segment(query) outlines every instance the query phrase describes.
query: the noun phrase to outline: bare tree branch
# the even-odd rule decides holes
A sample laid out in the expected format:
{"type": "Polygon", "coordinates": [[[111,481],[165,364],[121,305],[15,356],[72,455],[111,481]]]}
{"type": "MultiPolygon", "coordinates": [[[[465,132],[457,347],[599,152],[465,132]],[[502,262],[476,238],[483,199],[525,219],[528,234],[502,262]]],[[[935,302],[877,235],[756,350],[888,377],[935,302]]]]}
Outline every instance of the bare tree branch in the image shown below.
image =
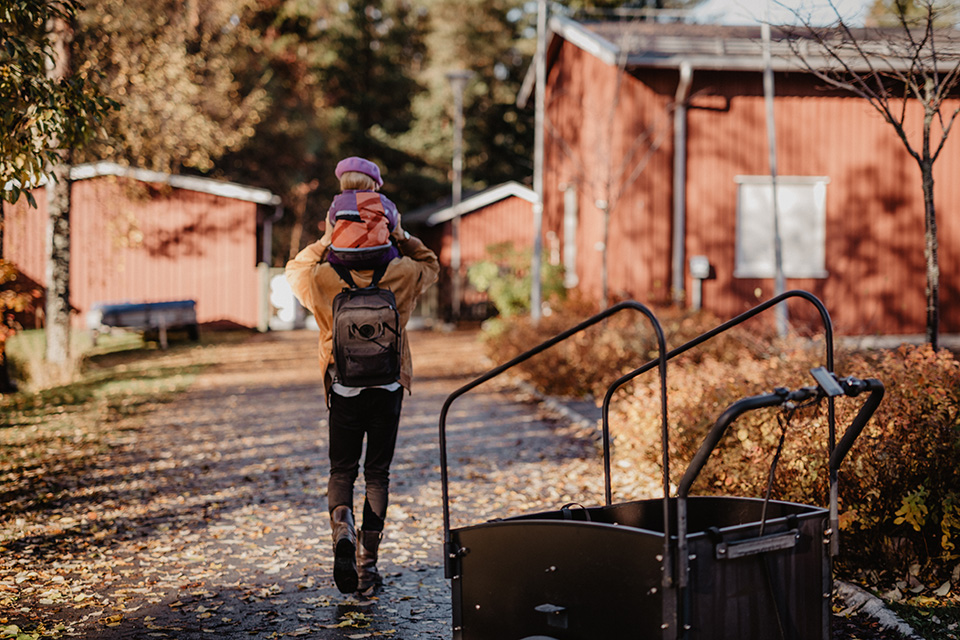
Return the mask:
{"type": "Polygon", "coordinates": [[[946,126],[943,126],[942,117],[942,113],[938,112],[941,118],[941,124],[942,132],[941,137],[936,149],[932,154],[932,161],[936,161],[942,150],[952,127],[960,111],[960,107],[956,108],[948,118],[946,126]]]}
{"type": "MultiPolygon", "coordinates": [[[[921,156],[912,146],[904,128],[906,116],[906,94],[899,102],[899,115],[894,112],[892,102],[893,98],[883,81],[886,74],[874,65],[874,57],[864,47],[849,27],[841,20],[838,26],[827,28],[819,28],[806,24],[801,27],[780,27],[787,36],[788,47],[804,69],[832,87],[846,91],[863,98],[892,126],[912,157],[919,161],[921,156]],[[828,61],[833,61],[832,65],[818,65],[803,51],[799,43],[805,40],[813,42],[828,61]],[[857,54],[849,60],[840,53],[850,48],[857,54]],[[851,60],[855,60],[864,64],[866,71],[858,71],[851,60]],[[836,45],[830,39],[830,35],[839,33],[840,37],[836,45]]],[[[898,80],[905,80],[909,83],[913,74],[905,75],[890,58],[885,64],[898,80]]],[[[801,16],[794,10],[794,15],[803,20],[801,16]]]]}
{"type": "Polygon", "coordinates": [[[900,6],[896,15],[897,28],[855,34],[832,4],[839,21],[828,29],[815,28],[794,10],[802,25],[798,28],[783,27],[789,48],[804,69],[829,85],[865,99],[894,129],[907,151],[917,162],[922,178],[924,209],[924,252],[926,264],[926,333],[928,341],[936,349],[938,345],[939,321],[939,275],[937,225],[934,194],[933,166],[940,154],[960,112],[959,106],[946,116],[943,112],[945,101],[955,94],[960,80],[960,39],[950,37],[936,28],[941,10],[930,0],[920,0],[921,17],[914,19],[900,6]],[[920,150],[906,133],[914,102],[922,108],[920,150]],[[808,55],[807,42],[811,42],[821,51],[824,61],[814,60],[808,55]],[[939,125],[939,139],[931,150],[934,124],[939,125]]]}

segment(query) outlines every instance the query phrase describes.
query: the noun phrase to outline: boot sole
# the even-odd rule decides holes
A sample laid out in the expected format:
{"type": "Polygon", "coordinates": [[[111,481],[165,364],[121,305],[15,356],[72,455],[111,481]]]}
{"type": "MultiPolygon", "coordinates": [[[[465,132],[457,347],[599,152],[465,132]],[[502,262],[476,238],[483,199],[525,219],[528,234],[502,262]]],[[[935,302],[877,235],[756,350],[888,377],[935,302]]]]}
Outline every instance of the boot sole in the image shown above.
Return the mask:
{"type": "Polygon", "coordinates": [[[359,581],[357,590],[363,596],[368,597],[376,594],[382,586],[382,577],[378,574],[374,579],[370,580],[370,579],[359,581]]]}
{"type": "Polygon", "coordinates": [[[352,593],[356,591],[358,586],[358,577],[355,558],[356,548],[354,544],[349,540],[344,538],[338,541],[335,549],[334,568],[334,580],[337,587],[341,593],[352,593]]]}

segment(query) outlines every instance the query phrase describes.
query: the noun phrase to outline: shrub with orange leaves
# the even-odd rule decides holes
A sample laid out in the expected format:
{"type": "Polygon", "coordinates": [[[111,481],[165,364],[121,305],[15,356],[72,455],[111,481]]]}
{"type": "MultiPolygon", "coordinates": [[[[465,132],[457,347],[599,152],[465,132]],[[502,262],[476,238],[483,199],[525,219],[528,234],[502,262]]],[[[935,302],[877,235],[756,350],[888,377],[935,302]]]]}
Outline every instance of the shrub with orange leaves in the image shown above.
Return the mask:
{"type": "MultiPolygon", "coordinates": [[[[839,469],[842,563],[849,569],[883,567],[904,576],[910,564],[921,563],[932,581],[948,577],[958,555],[957,546],[960,535],[960,417],[960,362],[947,350],[934,351],[927,345],[879,351],[838,353],[836,368],[839,375],[879,379],[886,387],[885,397],[839,469]]],[[[777,499],[824,506],[828,503],[828,429],[826,400],[789,415],[780,409],[763,409],[743,415],[731,425],[693,487],[694,494],[764,497],[774,456],[785,430],[783,447],[772,482],[772,496],[777,499]]],[[[770,392],[778,386],[793,388],[814,384],[808,370],[823,364],[822,349],[801,345],[780,355],[756,358],[745,350],[725,363],[712,358],[695,363],[678,363],[670,368],[669,406],[671,481],[677,483],[711,427],[727,407],[743,397],[770,392]]],[[[617,456],[644,460],[647,465],[660,465],[659,391],[653,379],[641,382],[616,404],[612,416],[617,456]]],[[[837,439],[851,425],[866,396],[835,399],[837,439]]]]}
{"type": "MultiPolygon", "coordinates": [[[[517,367],[524,376],[545,393],[570,397],[603,396],[610,384],[621,376],[657,357],[657,343],[655,333],[647,318],[635,309],[625,309],[527,361],[517,367]]],[[[533,347],[579,324],[596,312],[595,306],[574,297],[534,325],[527,316],[512,318],[510,323],[497,323],[497,330],[488,335],[488,354],[498,363],[506,362],[533,347]]],[[[766,350],[771,336],[769,328],[759,325],[751,325],[728,332],[709,342],[691,356],[697,360],[712,357],[722,361],[738,356],[741,349],[757,356],[766,350]]],[[[652,309],[662,326],[668,350],[678,346],[714,327],[719,323],[716,318],[704,312],[696,312],[665,306],[652,309]]]]}
{"type": "MultiPolygon", "coordinates": [[[[920,563],[933,579],[948,574],[960,553],[960,364],[948,350],[934,351],[928,346],[904,346],[895,350],[837,351],[835,370],[839,375],[879,379],[886,387],[885,397],[840,468],[841,560],[847,569],[880,567],[903,573],[910,564],[920,563]]],[[[670,362],[668,370],[671,481],[676,485],[710,428],[729,405],[743,397],[771,392],[778,387],[798,388],[815,384],[809,369],[826,364],[822,340],[805,338],[776,340],[762,330],[740,327],[670,362]]],[[[771,408],[745,414],[732,424],[693,486],[693,493],[761,497],[766,491],[772,459],[784,434],[783,447],[771,485],[773,498],[825,506],[828,501],[828,433],[826,400],[789,414],[771,408]]],[[[601,397],[613,380],[655,355],[655,343],[647,323],[626,313],[533,358],[523,369],[523,374],[546,394],[601,397]]],[[[654,370],[619,390],[612,403],[610,420],[616,460],[625,464],[661,470],[659,383],[654,370]]],[[[542,319],[537,327],[518,321],[491,339],[491,351],[503,361],[575,324],[568,315],[542,319]]],[[[668,348],[677,346],[717,324],[707,315],[660,308],[656,311],[668,336],[668,348]]],[[[866,396],[835,400],[837,439],[850,424],[866,396]]]]}
{"type": "Polygon", "coordinates": [[[6,341],[22,328],[16,318],[16,314],[32,311],[36,302],[41,296],[40,291],[34,288],[20,286],[20,273],[15,264],[0,258],[0,363],[4,358],[6,341]]]}

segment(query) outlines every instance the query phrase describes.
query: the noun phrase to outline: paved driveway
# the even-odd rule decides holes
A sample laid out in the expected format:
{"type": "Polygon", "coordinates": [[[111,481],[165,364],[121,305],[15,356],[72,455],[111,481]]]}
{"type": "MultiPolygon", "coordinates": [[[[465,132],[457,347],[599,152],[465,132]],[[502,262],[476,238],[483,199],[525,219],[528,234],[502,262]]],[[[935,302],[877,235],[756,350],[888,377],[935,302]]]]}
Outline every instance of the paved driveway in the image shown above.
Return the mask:
{"type": "MultiPolygon", "coordinates": [[[[91,458],[67,497],[46,503],[42,512],[19,514],[25,535],[7,543],[0,566],[0,585],[17,594],[0,613],[0,628],[29,619],[61,624],[58,635],[92,638],[369,638],[450,638],[450,594],[441,566],[442,537],[437,426],[442,401],[455,389],[488,367],[475,333],[418,331],[410,337],[415,359],[414,393],[405,399],[381,564],[387,582],[379,598],[365,601],[338,593],[333,584],[326,500],[326,412],[315,364],[316,335],[308,332],[271,333],[237,345],[218,347],[218,365],[208,370],[176,401],[127,418],[110,444],[109,456],[91,458]]],[[[515,391],[490,382],[455,403],[449,419],[454,526],[561,504],[593,490],[600,500],[601,467],[592,444],[552,424],[515,391]]]]}

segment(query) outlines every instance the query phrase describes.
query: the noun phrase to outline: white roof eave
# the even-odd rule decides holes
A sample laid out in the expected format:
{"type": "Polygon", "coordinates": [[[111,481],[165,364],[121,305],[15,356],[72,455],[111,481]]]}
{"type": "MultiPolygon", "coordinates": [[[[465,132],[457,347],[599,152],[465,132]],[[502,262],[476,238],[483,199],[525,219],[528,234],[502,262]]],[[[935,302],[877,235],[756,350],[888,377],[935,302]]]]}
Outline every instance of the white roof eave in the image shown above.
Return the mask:
{"type": "Polygon", "coordinates": [[[123,166],[113,162],[98,162],[72,166],[70,172],[70,180],[81,180],[104,176],[126,177],[143,182],[166,184],[172,187],[261,204],[277,206],[282,202],[280,197],[265,189],[194,176],[175,175],[154,171],[123,166]]]}
{"type": "Polygon", "coordinates": [[[459,215],[466,214],[512,196],[518,197],[532,203],[536,202],[536,195],[533,190],[515,181],[510,181],[465,199],[457,207],[451,206],[440,210],[432,214],[425,220],[428,227],[433,227],[448,221],[459,215]]]}

